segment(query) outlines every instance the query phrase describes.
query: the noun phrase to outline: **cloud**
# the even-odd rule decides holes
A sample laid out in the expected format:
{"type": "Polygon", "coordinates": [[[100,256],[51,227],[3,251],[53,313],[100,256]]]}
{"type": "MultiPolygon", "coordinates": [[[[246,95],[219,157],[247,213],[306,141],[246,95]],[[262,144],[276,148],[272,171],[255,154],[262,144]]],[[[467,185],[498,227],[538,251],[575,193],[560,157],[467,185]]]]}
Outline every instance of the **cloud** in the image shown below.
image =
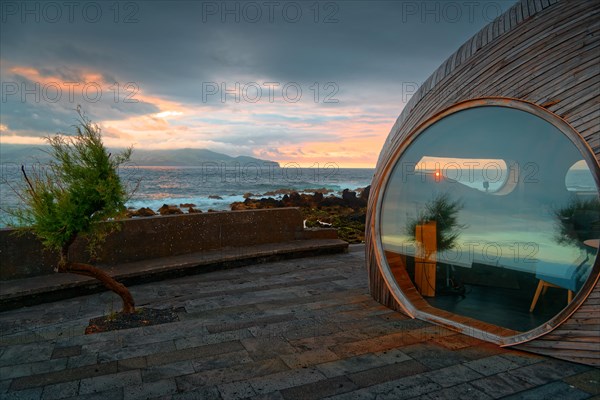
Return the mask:
{"type": "Polygon", "coordinates": [[[80,103],[90,118],[102,126],[107,141],[112,145],[154,148],[203,147],[232,154],[252,154],[278,160],[313,160],[338,158],[348,164],[373,165],[390,128],[412,93],[442,61],[493,17],[498,4],[506,9],[512,4],[483,0],[479,2],[456,2],[460,16],[444,2],[400,2],[378,1],[327,2],[279,2],[270,15],[263,2],[176,2],[161,1],[120,3],[96,2],[102,13],[95,23],[78,8],[70,18],[65,8],[58,21],[49,21],[40,2],[39,23],[32,15],[8,14],[0,27],[0,75],[3,86],[1,121],[9,130],[2,132],[2,140],[26,142],[59,131],[69,131],[76,118],[72,110],[80,103]],[[39,100],[32,94],[22,96],[24,89],[32,89],[39,83],[39,100]],[[301,98],[294,98],[296,88],[301,88],[301,98]],[[290,13],[299,7],[298,20],[290,13]],[[60,89],[62,96],[54,102],[53,98],[60,89]],[[251,12],[260,6],[260,16],[251,12]],[[98,87],[103,95],[97,101],[98,87]],[[223,6],[235,11],[228,14],[223,6]]]}

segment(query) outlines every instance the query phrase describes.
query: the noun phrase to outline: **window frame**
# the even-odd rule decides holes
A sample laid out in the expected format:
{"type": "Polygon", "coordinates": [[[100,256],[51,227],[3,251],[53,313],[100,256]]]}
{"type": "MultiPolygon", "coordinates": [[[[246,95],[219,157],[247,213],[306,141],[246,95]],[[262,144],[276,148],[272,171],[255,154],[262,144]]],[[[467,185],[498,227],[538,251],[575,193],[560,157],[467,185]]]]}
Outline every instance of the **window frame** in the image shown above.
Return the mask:
{"type": "Polygon", "coordinates": [[[506,107],[527,112],[541,118],[555,127],[573,143],[591,170],[600,198],[600,166],[590,147],[580,134],[565,119],[534,103],[518,99],[503,97],[485,97],[464,101],[454,104],[431,116],[404,136],[401,143],[383,167],[380,181],[372,192],[377,196],[375,202],[375,213],[370,227],[375,237],[373,241],[374,256],[386,286],[404,313],[411,317],[429,321],[472,336],[504,346],[510,346],[526,342],[544,335],[553,330],[569,318],[584,302],[598,283],[600,275],[600,253],[597,254],[590,275],[569,304],[547,322],[529,331],[519,332],[435,308],[428,303],[416,290],[414,283],[410,279],[400,282],[394,277],[382,244],[381,229],[382,206],[385,192],[395,167],[404,153],[425,130],[445,117],[463,110],[481,107],[494,106],[506,107]]]}

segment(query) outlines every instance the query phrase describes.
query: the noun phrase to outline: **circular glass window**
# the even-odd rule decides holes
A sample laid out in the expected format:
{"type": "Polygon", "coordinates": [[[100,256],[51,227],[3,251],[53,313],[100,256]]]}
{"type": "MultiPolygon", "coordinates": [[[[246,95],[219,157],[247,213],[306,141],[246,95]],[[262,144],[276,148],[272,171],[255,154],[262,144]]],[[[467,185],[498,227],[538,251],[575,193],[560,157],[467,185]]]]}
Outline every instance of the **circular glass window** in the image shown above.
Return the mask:
{"type": "Polygon", "coordinates": [[[413,296],[415,291],[432,307],[515,331],[527,331],[538,327],[559,313],[572,299],[589,277],[597,255],[600,236],[600,211],[599,192],[593,176],[593,168],[566,134],[547,120],[524,110],[498,105],[484,105],[459,110],[438,120],[424,130],[409,144],[395,164],[385,186],[379,216],[380,239],[388,265],[400,288],[406,292],[406,282],[400,282],[400,277],[410,277],[413,296]]]}

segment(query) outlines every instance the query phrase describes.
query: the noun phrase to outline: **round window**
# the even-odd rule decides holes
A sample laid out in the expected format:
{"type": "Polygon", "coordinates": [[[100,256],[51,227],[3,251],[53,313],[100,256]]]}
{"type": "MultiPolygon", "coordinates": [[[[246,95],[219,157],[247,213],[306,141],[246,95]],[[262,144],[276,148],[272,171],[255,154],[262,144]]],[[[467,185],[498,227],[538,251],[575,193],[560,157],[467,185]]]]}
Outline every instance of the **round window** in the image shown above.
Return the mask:
{"type": "Polygon", "coordinates": [[[479,103],[472,107],[462,107],[439,118],[411,139],[397,160],[387,180],[380,204],[379,221],[380,238],[390,275],[402,291],[434,308],[519,332],[532,330],[556,316],[573,298],[589,277],[597,255],[600,236],[600,204],[597,180],[598,170],[584,145],[576,145],[578,136],[574,131],[571,139],[564,131],[572,129],[566,123],[559,129],[552,118],[543,118],[544,109],[535,113],[503,105],[479,103]]]}

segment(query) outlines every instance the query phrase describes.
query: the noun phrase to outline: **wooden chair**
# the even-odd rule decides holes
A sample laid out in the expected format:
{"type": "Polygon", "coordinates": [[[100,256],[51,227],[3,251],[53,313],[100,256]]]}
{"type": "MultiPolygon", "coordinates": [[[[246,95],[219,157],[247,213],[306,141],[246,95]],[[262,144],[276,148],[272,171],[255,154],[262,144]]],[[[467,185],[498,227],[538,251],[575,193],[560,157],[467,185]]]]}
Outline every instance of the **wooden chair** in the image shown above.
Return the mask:
{"type": "MultiPolygon", "coordinates": [[[[529,312],[533,312],[541,293],[545,295],[549,287],[558,288],[562,288],[562,287],[545,281],[540,279],[533,299],[532,303],[530,307],[529,312]]],[[[567,299],[569,304],[572,300],[573,296],[573,291],[567,288],[567,299]]]]}
{"type": "Polygon", "coordinates": [[[531,305],[529,311],[533,312],[541,294],[546,294],[548,287],[567,289],[567,300],[569,304],[572,301],[574,292],[577,291],[581,281],[587,278],[588,269],[592,266],[586,264],[589,260],[589,252],[584,252],[585,258],[582,262],[583,254],[575,266],[576,267],[571,266],[571,273],[565,277],[558,277],[536,273],[536,276],[539,280],[531,305]]]}

